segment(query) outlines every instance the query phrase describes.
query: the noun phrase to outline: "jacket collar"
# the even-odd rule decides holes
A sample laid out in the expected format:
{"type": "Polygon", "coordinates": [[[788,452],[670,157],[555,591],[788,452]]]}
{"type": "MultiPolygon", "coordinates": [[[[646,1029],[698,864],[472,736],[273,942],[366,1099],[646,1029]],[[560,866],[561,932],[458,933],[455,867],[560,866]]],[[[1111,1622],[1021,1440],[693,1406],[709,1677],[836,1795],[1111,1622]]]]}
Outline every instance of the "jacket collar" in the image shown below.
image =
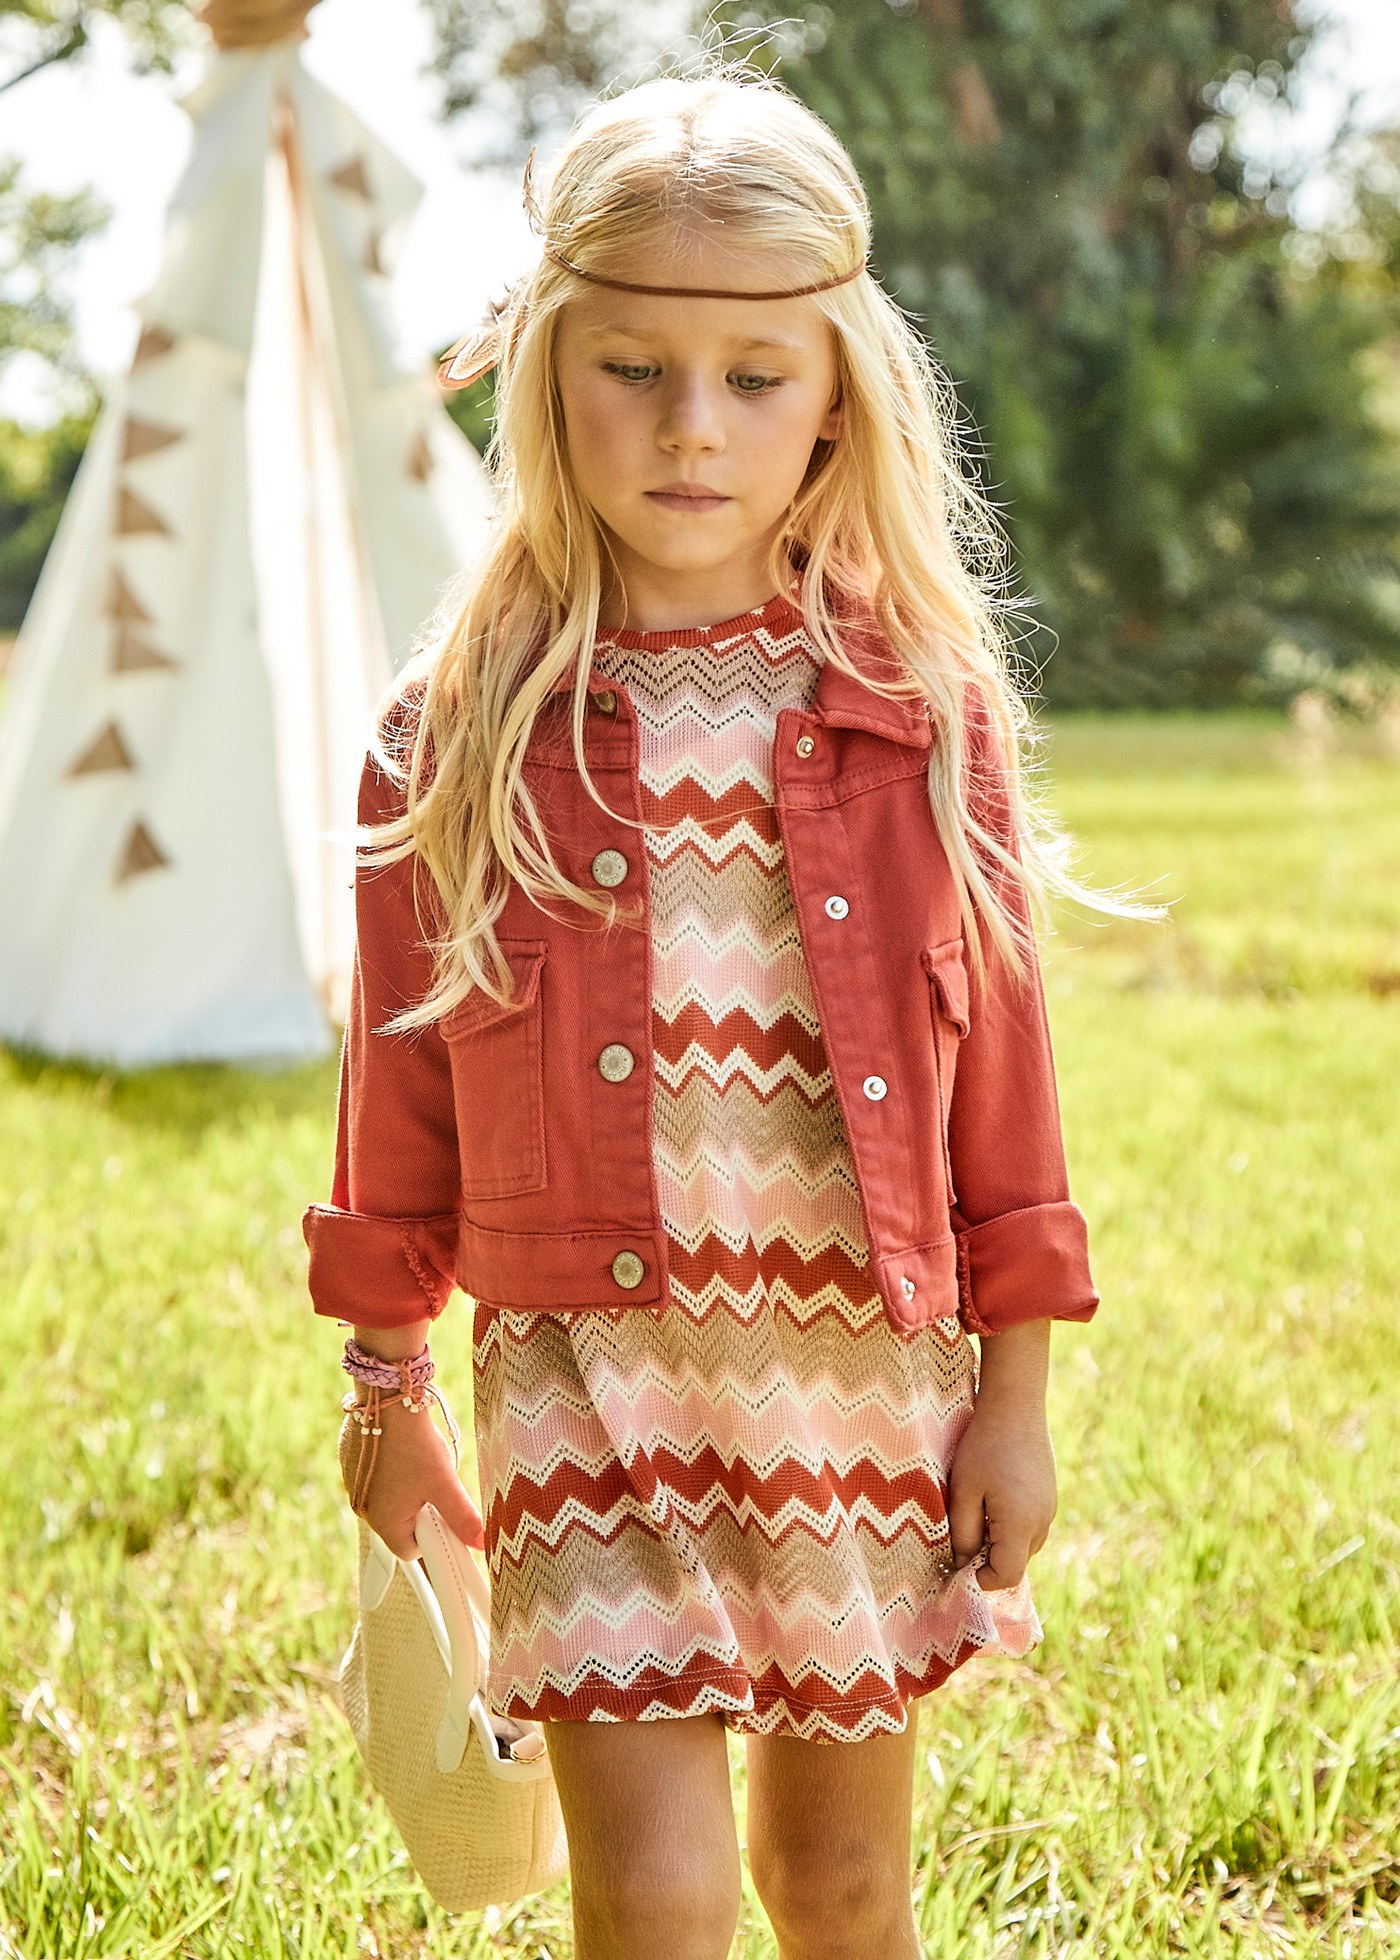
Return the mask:
{"type": "MultiPolygon", "coordinates": [[[[826,660],[819,675],[812,706],[826,724],[859,728],[910,746],[930,747],[933,730],[923,698],[894,699],[877,692],[826,660]]],[[[842,634],[842,647],[861,672],[887,681],[896,675],[896,664],[880,636],[878,647],[870,647],[868,634],[855,630],[842,634]]]]}
{"type": "MultiPolygon", "coordinates": [[[[825,660],[819,673],[811,708],[825,724],[858,728],[913,747],[930,747],[932,737],[931,723],[922,698],[890,699],[825,660]]],[[[834,608],[841,631],[842,648],[862,674],[889,681],[898,675],[898,664],[867,603],[847,599],[834,608]]],[[[588,690],[596,691],[613,686],[612,677],[603,672],[595,658],[590,665],[588,690]]],[[[551,685],[550,697],[572,689],[576,669],[572,665],[551,685]]]]}

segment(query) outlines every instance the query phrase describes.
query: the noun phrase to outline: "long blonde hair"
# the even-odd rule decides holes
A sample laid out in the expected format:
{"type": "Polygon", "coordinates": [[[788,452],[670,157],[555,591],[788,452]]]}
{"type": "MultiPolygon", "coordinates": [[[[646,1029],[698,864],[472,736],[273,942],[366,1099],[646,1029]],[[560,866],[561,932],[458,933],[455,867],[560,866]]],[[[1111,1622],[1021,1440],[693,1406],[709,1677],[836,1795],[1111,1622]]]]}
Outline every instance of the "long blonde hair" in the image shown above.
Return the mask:
{"type": "MultiPolygon", "coordinates": [[[[956,393],[918,331],[869,274],[813,297],[832,330],[844,426],[838,439],[819,442],[768,563],[774,591],[801,565],[804,623],[821,657],[875,685],[844,653],[831,594],[870,607],[903,672],[881,693],[925,700],[934,730],[927,780],[931,807],[955,880],[974,972],[984,975],[979,915],[999,955],[1024,978],[1033,940],[1030,905],[1055,889],[1107,910],[1141,910],[1085,890],[1069,875],[1066,836],[1028,792],[1026,766],[1034,726],[1014,677],[1014,646],[1004,624],[1006,538],[992,504],[963,470],[956,393]],[[963,762],[969,684],[975,684],[1010,823],[990,828],[982,798],[967,796],[963,762]]],[[[417,1027],[448,1011],[476,987],[506,1002],[511,978],[493,930],[513,880],[548,911],[570,903],[613,922],[618,903],[609,893],[577,884],[557,863],[522,771],[536,716],[554,684],[577,663],[571,698],[574,755],[588,793],[606,809],[583,760],[587,682],[603,589],[606,534],[572,478],[553,354],[559,312],[579,290],[575,274],[542,255],[497,312],[495,426],[486,460],[497,481],[500,503],[482,559],[448,596],[392,694],[399,741],[382,745],[378,763],[404,787],[404,815],[372,830],[365,860],[385,864],[414,853],[435,887],[435,978],[429,994],[388,1025],[417,1027]]],[[[723,223],[727,242],[783,253],[796,284],[837,277],[870,249],[870,207],[852,161],[833,132],[780,82],[721,60],[706,72],[652,79],[589,108],[566,143],[541,202],[527,180],[527,203],[546,242],[582,268],[608,276],[658,229],[677,236],[695,219],[723,223]]]]}

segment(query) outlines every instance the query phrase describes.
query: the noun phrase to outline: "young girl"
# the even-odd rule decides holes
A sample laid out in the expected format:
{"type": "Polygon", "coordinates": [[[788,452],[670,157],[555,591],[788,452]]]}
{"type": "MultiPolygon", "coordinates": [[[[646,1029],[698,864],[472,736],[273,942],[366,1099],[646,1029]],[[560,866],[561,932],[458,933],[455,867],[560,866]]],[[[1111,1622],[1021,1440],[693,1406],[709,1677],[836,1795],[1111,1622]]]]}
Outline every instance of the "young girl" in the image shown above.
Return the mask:
{"type": "Polygon", "coordinates": [[[334,1201],[306,1214],[315,1309],[354,1325],[347,1366],[385,1357],[411,1387],[426,1377],[426,1332],[456,1283],[472,1297],[479,1516],[432,1421],[389,1399],[367,1487],[348,1415],[341,1451],[353,1503],[400,1557],[425,1499],[490,1561],[492,1710],[542,1720],[567,1825],[578,1960],[726,1955],[741,1897],[725,1728],[747,1737],[749,1866],[785,1960],[918,1954],[908,1873],[917,1699],[978,1652],[1026,1653],[1042,1635],[1024,1575],[1057,1505],[1045,1400],[1050,1323],[1094,1314],[1083,1218],[1069,1198],[1029,898],[1069,882],[1017,767],[1027,716],[1012,684],[994,574],[996,519],[960,466],[950,385],[868,268],[869,210],[851,161],[827,127],[777,83],[727,69],[653,81],[594,107],[572,134],[535,216],[543,252],[451,375],[498,369],[493,459],[502,498],[489,550],[392,699],[362,781],[357,968],[343,1060],[334,1201]]]}

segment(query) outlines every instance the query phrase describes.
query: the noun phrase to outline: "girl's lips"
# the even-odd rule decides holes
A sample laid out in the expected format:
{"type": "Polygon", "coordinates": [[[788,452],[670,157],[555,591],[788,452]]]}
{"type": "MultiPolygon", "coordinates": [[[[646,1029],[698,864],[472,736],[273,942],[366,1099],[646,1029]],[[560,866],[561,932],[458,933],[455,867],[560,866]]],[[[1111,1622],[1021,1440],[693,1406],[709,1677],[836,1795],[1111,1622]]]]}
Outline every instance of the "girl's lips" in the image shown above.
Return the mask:
{"type": "Polygon", "coordinates": [[[695,496],[655,491],[646,493],[649,499],[666,508],[686,512],[702,512],[716,509],[730,499],[726,496],[718,495],[695,496]]]}

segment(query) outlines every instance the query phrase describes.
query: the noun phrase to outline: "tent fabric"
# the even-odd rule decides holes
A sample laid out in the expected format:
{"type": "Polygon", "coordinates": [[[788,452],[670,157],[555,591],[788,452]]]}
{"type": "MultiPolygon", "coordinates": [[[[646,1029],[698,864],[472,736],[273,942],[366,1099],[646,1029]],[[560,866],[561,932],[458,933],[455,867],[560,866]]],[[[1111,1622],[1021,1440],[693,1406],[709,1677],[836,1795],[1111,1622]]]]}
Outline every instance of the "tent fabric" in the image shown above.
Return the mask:
{"type": "Polygon", "coordinates": [[[196,125],[190,160],[172,202],[162,269],[141,305],[142,328],[129,374],[109,392],[21,633],[0,744],[0,1039],[125,1067],[184,1059],[299,1060],[327,1052],[348,993],[356,788],[375,703],[447,584],[482,547],[493,501],[484,466],[444,413],[433,380],[396,359],[383,288],[421,187],[369,130],[302,67],[296,43],[217,54],[185,105],[196,125]]]}

